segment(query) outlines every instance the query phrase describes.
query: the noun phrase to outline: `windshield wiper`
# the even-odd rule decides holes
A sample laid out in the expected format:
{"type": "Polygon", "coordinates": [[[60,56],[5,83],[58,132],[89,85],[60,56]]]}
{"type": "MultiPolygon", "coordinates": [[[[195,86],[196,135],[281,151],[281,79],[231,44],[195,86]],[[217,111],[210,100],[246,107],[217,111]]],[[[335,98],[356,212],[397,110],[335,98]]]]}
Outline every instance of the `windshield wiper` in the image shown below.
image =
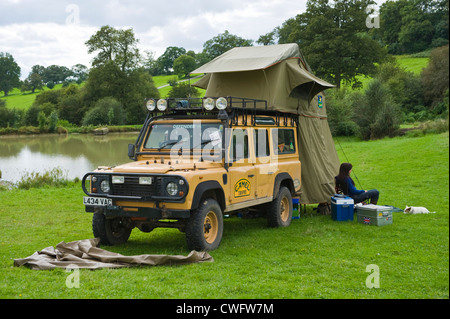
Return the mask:
{"type": "Polygon", "coordinates": [[[199,144],[194,147],[191,148],[191,150],[192,150],[198,147],[199,146],[200,146],[204,145],[213,141],[210,140],[205,140],[203,141],[199,144]]]}
{"type": "Polygon", "coordinates": [[[165,142],[163,142],[163,144],[158,148],[158,152],[160,152],[162,148],[165,148],[167,146],[173,145],[179,142],[177,141],[169,140],[165,142]]]}

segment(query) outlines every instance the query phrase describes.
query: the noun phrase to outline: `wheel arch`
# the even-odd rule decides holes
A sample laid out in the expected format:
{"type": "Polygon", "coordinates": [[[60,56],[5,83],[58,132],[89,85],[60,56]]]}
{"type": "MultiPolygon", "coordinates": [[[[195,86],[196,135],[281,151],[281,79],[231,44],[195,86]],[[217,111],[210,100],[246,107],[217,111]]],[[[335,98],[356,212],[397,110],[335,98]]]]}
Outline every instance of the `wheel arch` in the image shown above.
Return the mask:
{"type": "Polygon", "coordinates": [[[208,198],[212,198],[216,200],[221,208],[222,212],[224,211],[226,206],[225,201],[225,195],[222,186],[216,181],[206,181],[197,185],[197,186],[194,192],[192,203],[191,210],[197,209],[203,199],[208,198]]]}
{"type": "Polygon", "coordinates": [[[292,195],[295,191],[295,189],[292,177],[288,173],[284,172],[277,175],[275,179],[273,193],[273,198],[275,198],[278,194],[280,187],[283,186],[287,187],[290,191],[292,195]]]}

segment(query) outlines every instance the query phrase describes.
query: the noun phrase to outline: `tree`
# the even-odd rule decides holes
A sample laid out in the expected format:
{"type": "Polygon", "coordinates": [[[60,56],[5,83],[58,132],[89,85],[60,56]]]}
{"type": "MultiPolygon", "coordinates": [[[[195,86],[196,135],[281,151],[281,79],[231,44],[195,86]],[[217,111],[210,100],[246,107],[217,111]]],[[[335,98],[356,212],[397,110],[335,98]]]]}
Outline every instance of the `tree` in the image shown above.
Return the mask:
{"type": "Polygon", "coordinates": [[[48,82],[52,81],[55,83],[61,83],[65,81],[67,77],[71,76],[73,74],[72,73],[68,67],[55,65],[50,65],[41,72],[40,74],[44,83],[48,83],[48,82]]]}
{"type": "Polygon", "coordinates": [[[197,88],[191,86],[186,82],[182,82],[180,83],[175,83],[175,84],[171,86],[171,90],[169,91],[168,96],[170,98],[180,98],[199,97],[200,93],[197,88]]]}
{"type": "Polygon", "coordinates": [[[180,47],[175,47],[171,46],[171,47],[166,48],[165,52],[157,59],[160,69],[162,69],[163,74],[172,74],[174,62],[177,58],[181,56],[186,54],[186,50],[184,48],[180,47]]]}
{"type": "Polygon", "coordinates": [[[92,64],[93,67],[104,65],[110,62],[114,62],[123,72],[127,72],[135,68],[137,63],[140,61],[140,55],[137,47],[138,39],[136,39],[134,34],[133,29],[119,30],[107,25],[101,27],[99,31],[98,31],[87,41],[85,43],[88,48],[88,54],[98,52],[96,57],[94,57],[92,64]]]}
{"type": "Polygon", "coordinates": [[[449,44],[443,47],[434,49],[431,53],[430,57],[430,61],[427,67],[422,72],[421,77],[425,100],[426,104],[431,108],[435,108],[438,103],[442,102],[445,93],[449,88],[449,44]]]}
{"type": "Polygon", "coordinates": [[[385,136],[394,137],[398,130],[400,121],[400,115],[399,106],[394,102],[385,85],[378,79],[375,78],[370,81],[368,86],[364,93],[355,92],[355,107],[354,118],[360,129],[361,136],[364,140],[381,138],[385,136]]]}
{"type": "Polygon", "coordinates": [[[107,97],[113,97],[123,105],[126,116],[126,122],[129,124],[137,124],[142,122],[145,115],[145,98],[159,98],[159,93],[155,86],[152,77],[145,68],[138,68],[128,72],[122,71],[119,66],[113,62],[109,62],[102,66],[95,67],[90,70],[89,77],[84,88],[85,93],[84,100],[87,105],[94,105],[100,99],[107,97]]]}
{"type": "Polygon", "coordinates": [[[196,66],[196,62],[194,57],[184,54],[186,55],[182,55],[175,59],[173,66],[174,73],[178,75],[180,78],[184,77],[188,77],[190,72],[194,70],[196,66]]]}
{"type": "Polygon", "coordinates": [[[36,65],[32,67],[32,70],[24,81],[21,87],[21,91],[23,92],[31,90],[34,95],[36,89],[42,90],[44,84],[40,73],[43,73],[44,68],[38,65],[36,65]]]}
{"type": "Polygon", "coordinates": [[[81,64],[77,64],[73,66],[72,66],[71,70],[72,76],[76,78],[76,82],[79,84],[80,84],[86,80],[88,75],[88,69],[85,65],[81,64]]]}
{"type": "Polygon", "coordinates": [[[276,30],[272,30],[274,31],[268,33],[264,35],[261,35],[256,42],[259,44],[264,45],[270,45],[275,44],[275,40],[276,30]]]}
{"type": "Polygon", "coordinates": [[[254,41],[248,39],[244,39],[238,36],[232,34],[231,35],[227,29],[224,33],[220,34],[205,42],[203,46],[203,52],[209,60],[211,60],[218,56],[235,47],[239,47],[252,46],[254,41]]]}
{"type": "Polygon", "coordinates": [[[355,87],[362,85],[357,76],[362,75],[373,75],[376,70],[375,64],[383,61],[387,55],[385,51],[368,33],[366,22],[367,15],[366,8],[375,2],[368,0],[335,0],[332,5],[326,0],[308,0],[306,12],[296,16],[294,20],[290,19],[277,30],[279,37],[279,43],[294,42],[298,43],[315,74],[333,83],[339,88],[343,81],[355,87]]]}
{"type": "Polygon", "coordinates": [[[10,91],[14,88],[19,86],[20,82],[20,78],[21,70],[19,66],[15,61],[12,55],[8,53],[0,52],[0,91],[4,91],[4,96],[7,96],[10,91]]]}
{"type": "Polygon", "coordinates": [[[449,12],[449,0],[399,0],[397,1],[387,1],[380,6],[380,13],[382,26],[374,32],[377,38],[388,46],[389,53],[396,54],[400,54],[418,52],[431,48],[448,44],[449,34],[449,20],[448,16],[449,12]]]}

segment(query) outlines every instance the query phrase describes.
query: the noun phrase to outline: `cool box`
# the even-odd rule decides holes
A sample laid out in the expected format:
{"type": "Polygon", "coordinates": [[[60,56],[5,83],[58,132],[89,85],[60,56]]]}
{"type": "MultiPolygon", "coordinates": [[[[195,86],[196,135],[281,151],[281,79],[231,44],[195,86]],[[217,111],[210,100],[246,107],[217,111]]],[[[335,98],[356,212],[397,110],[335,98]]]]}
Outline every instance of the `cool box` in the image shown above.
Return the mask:
{"type": "Polygon", "coordinates": [[[332,219],[336,221],[346,221],[348,220],[353,221],[354,207],[354,200],[350,197],[343,195],[335,194],[331,199],[331,211],[332,219]]]}
{"type": "Polygon", "coordinates": [[[369,225],[382,226],[394,223],[393,222],[393,218],[392,214],[393,208],[388,206],[384,206],[369,204],[370,205],[365,205],[357,207],[357,222],[369,225]]]}

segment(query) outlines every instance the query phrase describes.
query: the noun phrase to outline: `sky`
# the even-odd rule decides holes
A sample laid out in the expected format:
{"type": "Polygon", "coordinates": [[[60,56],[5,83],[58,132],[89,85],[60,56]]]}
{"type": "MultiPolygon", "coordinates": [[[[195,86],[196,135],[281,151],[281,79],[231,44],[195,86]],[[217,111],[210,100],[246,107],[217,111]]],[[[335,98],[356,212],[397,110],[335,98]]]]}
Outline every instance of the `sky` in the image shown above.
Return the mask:
{"type": "Polygon", "coordinates": [[[146,50],[154,53],[155,59],[162,54],[168,46],[184,47],[188,51],[201,52],[206,41],[227,30],[231,33],[246,39],[258,40],[259,36],[268,33],[288,19],[306,11],[306,0],[141,0],[38,0],[0,0],[0,52],[10,52],[21,68],[21,79],[26,78],[34,65],[38,64],[46,67],[53,64],[65,66],[70,68],[74,65],[80,63],[89,67],[94,54],[88,55],[85,43],[102,25],[109,25],[117,29],[132,28],[139,42],[138,46],[142,54],[146,50]]]}

